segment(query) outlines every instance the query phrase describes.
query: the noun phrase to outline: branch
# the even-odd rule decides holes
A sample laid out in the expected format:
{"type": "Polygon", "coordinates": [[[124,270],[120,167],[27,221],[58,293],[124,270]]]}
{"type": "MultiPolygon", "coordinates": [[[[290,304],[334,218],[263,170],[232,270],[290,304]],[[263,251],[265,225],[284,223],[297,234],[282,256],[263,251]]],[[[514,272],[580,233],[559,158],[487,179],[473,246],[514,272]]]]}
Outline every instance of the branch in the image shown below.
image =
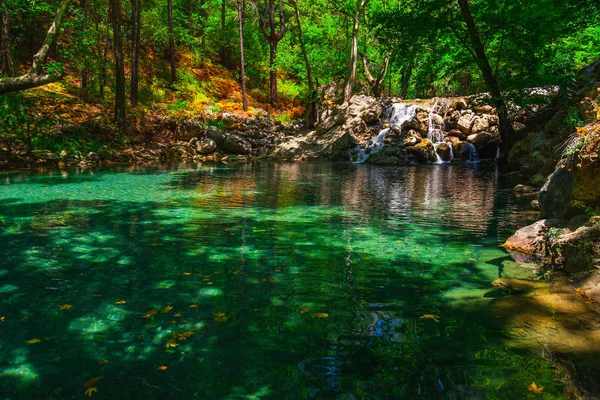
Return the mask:
{"type": "Polygon", "coordinates": [[[40,49],[34,56],[31,70],[25,75],[18,77],[6,78],[0,79],[0,94],[4,94],[17,91],[24,90],[41,86],[51,83],[56,82],[62,78],[62,74],[46,73],[43,72],[43,66],[46,62],[50,48],[56,43],[61,26],[67,14],[67,11],[73,0],[63,0],[60,5],[53,23],[48,31],[47,35],[40,49]]]}
{"type": "Polygon", "coordinates": [[[66,16],[67,12],[72,0],[63,0],[58,10],[54,21],[49,30],[42,46],[34,56],[32,70],[39,73],[48,56],[50,49],[56,42],[58,38],[58,34],[63,21],[66,16]]]}

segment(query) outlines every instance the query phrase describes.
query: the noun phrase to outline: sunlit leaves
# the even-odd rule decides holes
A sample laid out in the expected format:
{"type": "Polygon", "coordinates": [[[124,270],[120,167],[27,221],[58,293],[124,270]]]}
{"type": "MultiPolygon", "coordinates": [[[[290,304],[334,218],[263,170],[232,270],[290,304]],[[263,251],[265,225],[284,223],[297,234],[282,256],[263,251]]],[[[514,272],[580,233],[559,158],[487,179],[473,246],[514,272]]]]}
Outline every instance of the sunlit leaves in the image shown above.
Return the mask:
{"type": "Polygon", "coordinates": [[[542,387],[538,387],[535,382],[532,382],[531,385],[528,386],[528,390],[533,392],[537,394],[541,394],[543,392],[544,388],[542,387]]]}

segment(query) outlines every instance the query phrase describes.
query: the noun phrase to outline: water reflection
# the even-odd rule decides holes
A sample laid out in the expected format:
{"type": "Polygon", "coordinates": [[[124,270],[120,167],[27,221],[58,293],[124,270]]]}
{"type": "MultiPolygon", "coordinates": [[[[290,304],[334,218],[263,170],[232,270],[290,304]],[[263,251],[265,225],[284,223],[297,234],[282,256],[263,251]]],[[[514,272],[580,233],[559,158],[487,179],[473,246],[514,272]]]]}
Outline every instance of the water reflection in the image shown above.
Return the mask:
{"type": "Polygon", "coordinates": [[[498,245],[514,228],[503,222],[514,207],[495,170],[482,171],[444,166],[400,168],[337,164],[286,164],[246,166],[136,166],[4,174],[0,188],[0,280],[1,328],[10,334],[0,336],[0,397],[25,399],[82,397],[82,385],[99,376],[98,397],[135,399],[182,398],[465,398],[476,392],[499,398],[520,398],[528,393],[521,381],[537,380],[549,396],[561,392],[560,385],[552,383],[552,370],[543,359],[504,350],[502,333],[487,314],[489,283],[500,275],[521,274],[498,245]],[[515,367],[526,360],[527,368],[515,367]]]}

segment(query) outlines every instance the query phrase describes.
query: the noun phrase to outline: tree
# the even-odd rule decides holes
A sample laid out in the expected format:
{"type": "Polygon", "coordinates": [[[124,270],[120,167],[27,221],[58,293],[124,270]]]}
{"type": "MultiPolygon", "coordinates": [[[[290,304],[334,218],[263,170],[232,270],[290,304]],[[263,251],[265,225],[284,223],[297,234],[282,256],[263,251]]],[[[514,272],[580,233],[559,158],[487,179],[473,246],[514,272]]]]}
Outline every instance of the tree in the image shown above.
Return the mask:
{"type": "Polygon", "coordinates": [[[15,70],[12,52],[10,34],[10,26],[8,10],[4,1],[0,0],[0,16],[1,20],[0,33],[0,57],[1,61],[0,66],[0,73],[10,77],[14,76],[15,70]]]}
{"type": "Polygon", "coordinates": [[[247,96],[246,90],[245,71],[244,41],[244,36],[243,32],[244,22],[244,0],[238,0],[237,7],[239,23],[238,27],[239,33],[240,59],[240,79],[241,83],[242,95],[243,110],[246,111],[248,110],[247,96]]]}
{"type": "Polygon", "coordinates": [[[349,102],[353,95],[353,91],[356,81],[356,76],[358,52],[358,37],[361,18],[365,11],[365,9],[370,0],[357,0],[353,26],[350,62],[350,69],[347,84],[345,90],[344,101],[349,102]]]}
{"type": "Polygon", "coordinates": [[[111,15],[111,19],[113,31],[113,48],[116,86],[115,87],[115,99],[114,120],[119,124],[124,124],[126,117],[126,108],[124,59],[121,29],[121,0],[110,0],[111,15]]]}
{"type": "Polygon", "coordinates": [[[297,0],[290,0],[290,3],[294,10],[294,13],[298,30],[298,34],[302,53],[306,68],[308,88],[308,95],[305,104],[304,121],[305,127],[309,129],[314,127],[318,121],[318,94],[315,88],[313,77],[312,69],[304,37],[297,0]]]}
{"type": "Polygon", "coordinates": [[[31,69],[27,74],[17,77],[0,78],[0,94],[24,90],[41,86],[58,81],[63,77],[62,69],[48,71],[44,71],[44,67],[51,47],[57,42],[61,26],[66,16],[72,0],[62,0],[56,13],[54,21],[47,32],[46,37],[41,47],[33,58],[33,63],[31,69]]]}
{"type": "Polygon", "coordinates": [[[505,150],[505,158],[514,142],[514,131],[508,115],[508,110],[503,96],[501,92],[497,77],[493,72],[488,59],[469,6],[469,0],[458,0],[459,7],[467,28],[471,43],[474,49],[474,56],[492,97],[492,101],[498,112],[499,120],[499,129],[501,137],[505,150]]]}
{"type": "Polygon", "coordinates": [[[365,74],[365,75],[370,86],[372,92],[375,97],[381,97],[381,86],[386,76],[390,60],[390,56],[386,54],[384,58],[384,62],[379,71],[377,77],[373,76],[369,66],[369,63],[365,55],[361,54],[361,60],[362,58],[365,74]]]}
{"type": "Polygon", "coordinates": [[[270,78],[270,101],[272,106],[275,106],[278,101],[277,76],[277,50],[278,44],[284,36],[287,30],[286,30],[284,11],[281,2],[273,0],[266,0],[264,4],[263,11],[261,18],[261,29],[269,44],[270,52],[269,62],[270,68],[269,74],[270,78]],[[276,12],[279,16],[279,20],[276,22],[276,12]]]}
{"type": "Polygon", "coordinates": [[[171,82],[173,83],[177,82],[177,70],[176,61],[175,46],[175,42],[173,22],[173,11],[172,0],[168,0],[168,16],[169,38],[169,47],[171,70],[171,82]]]}
{"type": "Polygon", "coordinates": [[[132,43],[131,75],[130,100],[133,107],[137,107],[139,88],[139,68],[140,54],[141,8],[141,0],[131,0],[131,7],[132,43]]]}

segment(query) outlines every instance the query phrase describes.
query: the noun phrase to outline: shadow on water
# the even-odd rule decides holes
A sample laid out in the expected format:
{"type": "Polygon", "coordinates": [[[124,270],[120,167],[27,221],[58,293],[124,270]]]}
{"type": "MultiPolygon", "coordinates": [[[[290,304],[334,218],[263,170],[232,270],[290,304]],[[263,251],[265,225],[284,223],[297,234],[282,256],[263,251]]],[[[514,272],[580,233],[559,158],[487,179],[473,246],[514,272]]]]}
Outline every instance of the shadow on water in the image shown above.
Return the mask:
{"type": "Polygon", "coordinates": [[[513,227],[499,223],[513,206],[499,184],[497,173],[445,168],[387,168],[323,164],[227,168],[214,167],[130,173],[98,170],[91,181],[72,178],[73,190],[37,187],[41,177],[0,187],[0,329],[10,334],[0,336],[0,397],[26,399],[81,397],[90,386],[98,388],[93,397],[117,399],[184,398],[429,398],[434,399],[483,398],[538,398],[526,388],[533,381],[544,387],[544,398],[561,398],[563,385],[557,382],[550,363],[525,347],[511,346],[512,340],[490,310],[490,282],[500,276],[527,277],[497,246],[513,227]],[[87,388],[83,384],[102,376],[87,388]]]}

